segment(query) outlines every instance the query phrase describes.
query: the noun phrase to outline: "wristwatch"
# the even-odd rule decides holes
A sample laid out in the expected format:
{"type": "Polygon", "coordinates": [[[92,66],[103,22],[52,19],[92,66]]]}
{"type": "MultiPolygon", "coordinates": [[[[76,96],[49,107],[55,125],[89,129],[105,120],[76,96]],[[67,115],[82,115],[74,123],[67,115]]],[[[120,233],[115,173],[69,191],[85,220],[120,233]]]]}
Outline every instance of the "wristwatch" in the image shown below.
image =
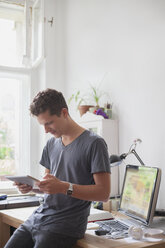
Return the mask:
{"type": "Polygon", "coordinates": [[[66,193],[66,194],[70,196],[71,194],[72,196],[73,190],[73,184],[71,183],[69,183],[69,187],[66,193]]]}

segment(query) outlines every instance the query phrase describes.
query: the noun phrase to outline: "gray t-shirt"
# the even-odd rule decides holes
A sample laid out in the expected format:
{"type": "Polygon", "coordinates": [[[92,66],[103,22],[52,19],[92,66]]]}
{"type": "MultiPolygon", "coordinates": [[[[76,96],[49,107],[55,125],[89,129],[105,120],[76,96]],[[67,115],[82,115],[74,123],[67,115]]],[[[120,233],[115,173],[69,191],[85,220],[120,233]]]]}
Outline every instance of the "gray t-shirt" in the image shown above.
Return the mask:
{"type": "MultiPolygon", "coordinates": [[[[105,141],[97,135],[87,130],[86,130],[70,144],[66,146],[63,145],[61,138],[52,138],[49,140],[44,148],[40,164],[49,169],[51,174],[55,176],[60,180],[70,182],[74,184],[85,185],[89,185],[94,184],[93,174],[100,172],[110,172],[109,162],[109,158],[105,141]]],[[[78,199],[73,197],[58,193],[59,194],[45,194],[44,202],[34,213],[30,218],[33,220],[33,227],[43,229],[49,230],[52,232],[61,233],[79,238],[82,238],[86,230],[87,220],[90,210],[90,206],[91,202],[78,199]]]]}

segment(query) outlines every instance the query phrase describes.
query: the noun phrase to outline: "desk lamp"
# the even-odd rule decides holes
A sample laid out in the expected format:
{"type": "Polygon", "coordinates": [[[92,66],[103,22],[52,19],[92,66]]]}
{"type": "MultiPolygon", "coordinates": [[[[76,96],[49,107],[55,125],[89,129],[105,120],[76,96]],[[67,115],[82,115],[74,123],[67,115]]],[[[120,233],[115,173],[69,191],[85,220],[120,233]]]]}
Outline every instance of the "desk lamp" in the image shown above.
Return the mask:
{"type": "Polygon", "coordinates": [[[142,142],[141,139],[136,139],[130,147],[129,151],[126,153],[121,154],[120,156],[118,155],[114,155],[114,154],[110,156],[110,167],[112,167],[119,166],[126,157],[130,154],[134,154],[138,160],[140,162],[141,166],[145,166],[144,162],[141,159],[137,153],[135,149],[136,149],[137,144],[142,142]]]}
{"type": "MultiPolygon", "coordinates": [[[[137,153],[135,149],[136,149],[137,144],[142,142],[142,140],[140,139],[135,139],[133,142],[133,143],[130,147],[128,152],[126,153],[124,153],[120,155],[111,155],[109,160],[110,162],[110,166],[111,168],[121,165],[124,159],[130,154],[134,154],[138,160],[140,162],[141,166],[145,166],[144,162],[141,159],[137,153]]],[[[118,197],[119,199],[120,197],[120,195],[115,195],[117,196],[110,197],[110,199],[114,199],[116,202],[118,197]]],[[[120,185],[117,186],[120,188],[120,185]]],[[[118,208],[117,205],[116,208],[118,208]]]]}

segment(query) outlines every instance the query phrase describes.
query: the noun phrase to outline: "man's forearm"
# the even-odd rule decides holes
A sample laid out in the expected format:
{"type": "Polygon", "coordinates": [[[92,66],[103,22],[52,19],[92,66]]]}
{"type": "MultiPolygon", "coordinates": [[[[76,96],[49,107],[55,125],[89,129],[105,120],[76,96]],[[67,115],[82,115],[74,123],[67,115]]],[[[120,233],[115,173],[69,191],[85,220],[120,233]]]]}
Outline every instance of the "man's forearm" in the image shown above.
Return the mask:
{"type": "MultiPolygon", "coordinates": [[[[73,190],[72,197],[74,197],[82,200],[93,201],[107,201],[109,199],[110,195],[110,185],[107,189],[101,185],[83,185],[73,184],[73,190]]],[[[67,191],[69,186],[69,183],[65,182],[63,182],[63,184],[61,188],[62,189],[61,193],[66,194],[67,191]]]]}
{"type": "MultiPolygon", "coordinates": [[[[108,173],[94,173],[93,176],[95,184],[89,185],[85,185],[73,184],[73,192],[71,196],[82,200],[91,201],[106,201],[109,199],[110,193],[110,174],[108,173]]],[[[56,177],[52,175],[48,174],[44,177],[44,180],[39,182],[38,185],[39,189],[43,192],[49,194],[55,194],[59,193],[66,194],[68,189],[69,189],[69,182],[63,181],[61,181],[56,177]]]]}

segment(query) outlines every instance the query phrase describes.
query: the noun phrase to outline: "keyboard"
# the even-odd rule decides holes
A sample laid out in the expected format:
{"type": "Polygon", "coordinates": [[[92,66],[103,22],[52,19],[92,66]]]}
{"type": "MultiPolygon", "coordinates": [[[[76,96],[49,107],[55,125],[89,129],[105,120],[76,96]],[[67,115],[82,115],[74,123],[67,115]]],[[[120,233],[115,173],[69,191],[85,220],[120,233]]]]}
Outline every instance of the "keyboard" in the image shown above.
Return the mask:
{"type": "Polygon", "coordinates": [[[129,228],[130,227],[125,224],[120,222],[121,221],[115,220],[107,220],[105,221],[101,221],[95,222],[99,225],[100,229],[100,230],[104,230],[105,232],[103,233],[110,234],[114,232],[122,232],[120,233],[128,231],[129,228]]]}

